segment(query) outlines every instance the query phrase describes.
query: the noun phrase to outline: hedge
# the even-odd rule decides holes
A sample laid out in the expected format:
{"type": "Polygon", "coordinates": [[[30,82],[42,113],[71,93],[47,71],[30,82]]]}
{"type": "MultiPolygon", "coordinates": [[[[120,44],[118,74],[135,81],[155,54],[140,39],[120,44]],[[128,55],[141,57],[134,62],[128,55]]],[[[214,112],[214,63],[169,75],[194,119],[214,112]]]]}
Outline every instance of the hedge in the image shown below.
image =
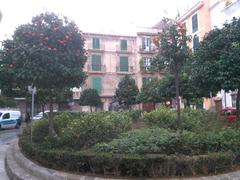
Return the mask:
{"type": "Polygon", "coordinates": [[[234,169],[240,158],[230,151],[226,152],[210,153],[203,155],[194,156],[176,155],[161,155],[151,154],[138,156],[134,155],[108,154],[97,154],[90,151],[80,151],[76,152],[63,150],[47,150],[40,147],[35,144],[31,144],[28,138],[22,136],[19,141],[20,149],[30,158],[49,168],[73,172],[77,172],[99,174],[106,176],[117,176],[140,177],[165,177],[184,176],[207,175],[225,172],[234,169]]]}
{"type": "Polygon", "coordinates": [[[102,142],[108,142],[117,137],[121,133],[125,132],[131,129],[131,119],[127,114],[123,113],[99,112],[101,113],[87,113],[83,114],[65,113],[55,116],[54,121],[54,128],[59,136],[53,137],[48,136],[48,122],[46,118],[33,124],[33,142],[43,144],[47,148],[71,148],[75,150],[79,150],[83,148],[88,148],[97,143],[102,142]]]}
{"type": "Polygon", "coordinates": [[[121,134],[118,138],[114,139],[108,143],[99,143],[94,146],[94,150],[97,152],[113,153],[136,154],[147,154],[151,153],[158,154],[165,154],[169,155],[172,154],[197,155],[204,154],[208,152],[218,152],[220,151],[225,152],[229,150],[237,153],[240,152],[240,133],[238,129],[227,128],[216,131],[210,131],[199,133],[184,131],[183,132],[160,128],[155,127],[155,128],[136,129],[132,131],[121,134]]]}

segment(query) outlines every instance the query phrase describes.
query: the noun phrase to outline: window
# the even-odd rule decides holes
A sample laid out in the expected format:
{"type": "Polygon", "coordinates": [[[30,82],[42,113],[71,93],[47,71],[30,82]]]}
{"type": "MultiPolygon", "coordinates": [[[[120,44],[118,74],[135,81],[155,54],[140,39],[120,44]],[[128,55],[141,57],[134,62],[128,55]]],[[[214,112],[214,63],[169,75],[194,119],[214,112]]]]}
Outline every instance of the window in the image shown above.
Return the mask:
{"type": "Polygon", "coordinates": [[[151,49],[151,39],[149,38],[144,37],[143,39],[142,37],[142,47],[143,51],[150,51],[151,49]]]}
{"type": "Polygon", "coordinates": [[[102,68],[101,63],[101,56],[99,55],[92,55],[92,70],[95,71],[101,71],[101,66],[102,68]]]}
{"type": "Polygon", "coordinates": [[[127,40],[121,40],[121,51],[126,51],[127,49],[127,40]]]}
{"type": "Polygon", "coordinates": [[[128,72],[129,69],[128,64],[128,57],[126,56],[120,56],[120,71],[128,72]]]}
{"type": "Polygon", "coordinates": [[[97,90],[98,94],[100,94],[102,90],[102,79],[99,77],[93,77],[92,80],[91,88],[97,90]]]}
{"type": "Polygon", "coordinates": [[[192,15],[192,32],[195,33],[198,29],[198,17],[196,13],[193,17],[192,15]]]}
{"type": "Polygon", "coordinates": [[[143,57],[143,66],[144,66],[146,70],[150,68],[151,64],[153,58],[149,57],[145,57],[144,59],[143,57]]]}
{"type": "Polygon", "coordinates": [[[200,45],[199,40],[199,38],[196,34],[193,39],[193,50],[196,50],[199,46],[200,45]]]}
{"type": "Polygon", "coordinates": [[[7,114],[4,114],[2,119],[9,119],[10,118],[10,114],[9,113],[5,113],[7,114]]]}
{"type": "Polygon", "coordinates": [[[143,77],[142,79],[142,83],[145,84],[151,81],[153,79],[150,77],[143,77]]]}
{"type": "Polygon", "coordinates": [[[100,49],[100,42],[99,38],[93,38],[93,43],[92,41],[93,49],[100,49]]]}

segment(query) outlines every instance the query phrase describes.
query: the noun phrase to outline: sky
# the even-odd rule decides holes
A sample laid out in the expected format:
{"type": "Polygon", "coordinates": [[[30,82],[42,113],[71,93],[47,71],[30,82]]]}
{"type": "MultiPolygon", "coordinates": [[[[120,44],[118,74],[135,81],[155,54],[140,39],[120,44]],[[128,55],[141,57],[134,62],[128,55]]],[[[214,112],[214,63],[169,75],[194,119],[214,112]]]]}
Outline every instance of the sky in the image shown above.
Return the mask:
{"type": "Polygon", "coordinates": [[[188,9],[199,1],[197,0],[0,0],[0,10],[3,15],[2,20],[0,23],[0,41],[7,38],[10,38],[14,31],[19,25],[31,22],[32,17],[46,11],[53,12],[59,15],[63,15],[76,22],[80,30],[84,32],[89,32],[113,34],[130,35],[136,35],[136,32],[142,29],[154,26],[158,22],[164,17],[176,18],[178,11],[182,14],[188,9]]]}

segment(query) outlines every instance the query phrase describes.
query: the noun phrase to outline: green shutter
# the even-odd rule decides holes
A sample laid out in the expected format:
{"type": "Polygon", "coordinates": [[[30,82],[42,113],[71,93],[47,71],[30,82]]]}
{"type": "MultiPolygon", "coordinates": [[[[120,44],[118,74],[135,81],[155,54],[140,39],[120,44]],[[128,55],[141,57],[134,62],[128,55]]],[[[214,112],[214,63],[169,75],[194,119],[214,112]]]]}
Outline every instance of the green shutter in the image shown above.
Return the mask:
{"type": "Polygon", "coordinates": [[[198,18],[196,13],[193,17],[192,15],[192,31],[193,33],[197,31],[198,29],[198,18]]]}
{"type": "Polygon", "coordinates": [[[151,38],[148,38],[149,44],[149,51],[151,51],[151,38]]]}
{"type": "Polygon", "coordinates": [[[120,71],[123,71],[128,72],[128,68],[129,70],[128,65],[128,57],[124,56],[121,56],[120,59],[120,71]]]}
{"type": "Polygon", "coordinates": [[[145,50],[145,38],[142,38],[142,50],[145,50]]]}
{"type": "Polygon", "coordinates": [[[100,49],[100,43],[99,38],[93,38],[93,42],[92,46],[93,44],[93,49],[100,49]]]}
{"type": "Polygon", "coordinates": [[[101,71],[101,56],[99,55],[92,55],[92,70],[95,71],[101,71]]]}
{"type": "Polygon", "coordinates": [[[99,77],[93,77],[92,80],[92,89],[93,89],[97,90],[98,94],[100,94],[102,89],[102,79],[99,77]]]}
{"type": "Polygon", "coordinates": [[[121,49],[122,51],[126,51],[127,49],[127,40],[121,40],[121,49]]]}

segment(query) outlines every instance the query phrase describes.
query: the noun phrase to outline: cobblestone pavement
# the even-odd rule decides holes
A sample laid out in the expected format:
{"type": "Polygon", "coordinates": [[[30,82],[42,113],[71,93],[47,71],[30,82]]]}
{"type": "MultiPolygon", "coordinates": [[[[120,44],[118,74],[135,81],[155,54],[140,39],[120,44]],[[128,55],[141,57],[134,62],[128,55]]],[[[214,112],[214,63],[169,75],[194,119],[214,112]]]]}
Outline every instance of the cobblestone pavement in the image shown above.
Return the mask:
{"type": "Polygon", "coordinates": [[[4,163],[4,159],[5,157],[6,151],[11,143],[16,140],[17,136],[20,131],[21,130],[13,129],[4,129],[6,130],[1,130],[0,133],[0,179],[3,180],[9,180],[9,179],[5,171],[4,163]]]}

